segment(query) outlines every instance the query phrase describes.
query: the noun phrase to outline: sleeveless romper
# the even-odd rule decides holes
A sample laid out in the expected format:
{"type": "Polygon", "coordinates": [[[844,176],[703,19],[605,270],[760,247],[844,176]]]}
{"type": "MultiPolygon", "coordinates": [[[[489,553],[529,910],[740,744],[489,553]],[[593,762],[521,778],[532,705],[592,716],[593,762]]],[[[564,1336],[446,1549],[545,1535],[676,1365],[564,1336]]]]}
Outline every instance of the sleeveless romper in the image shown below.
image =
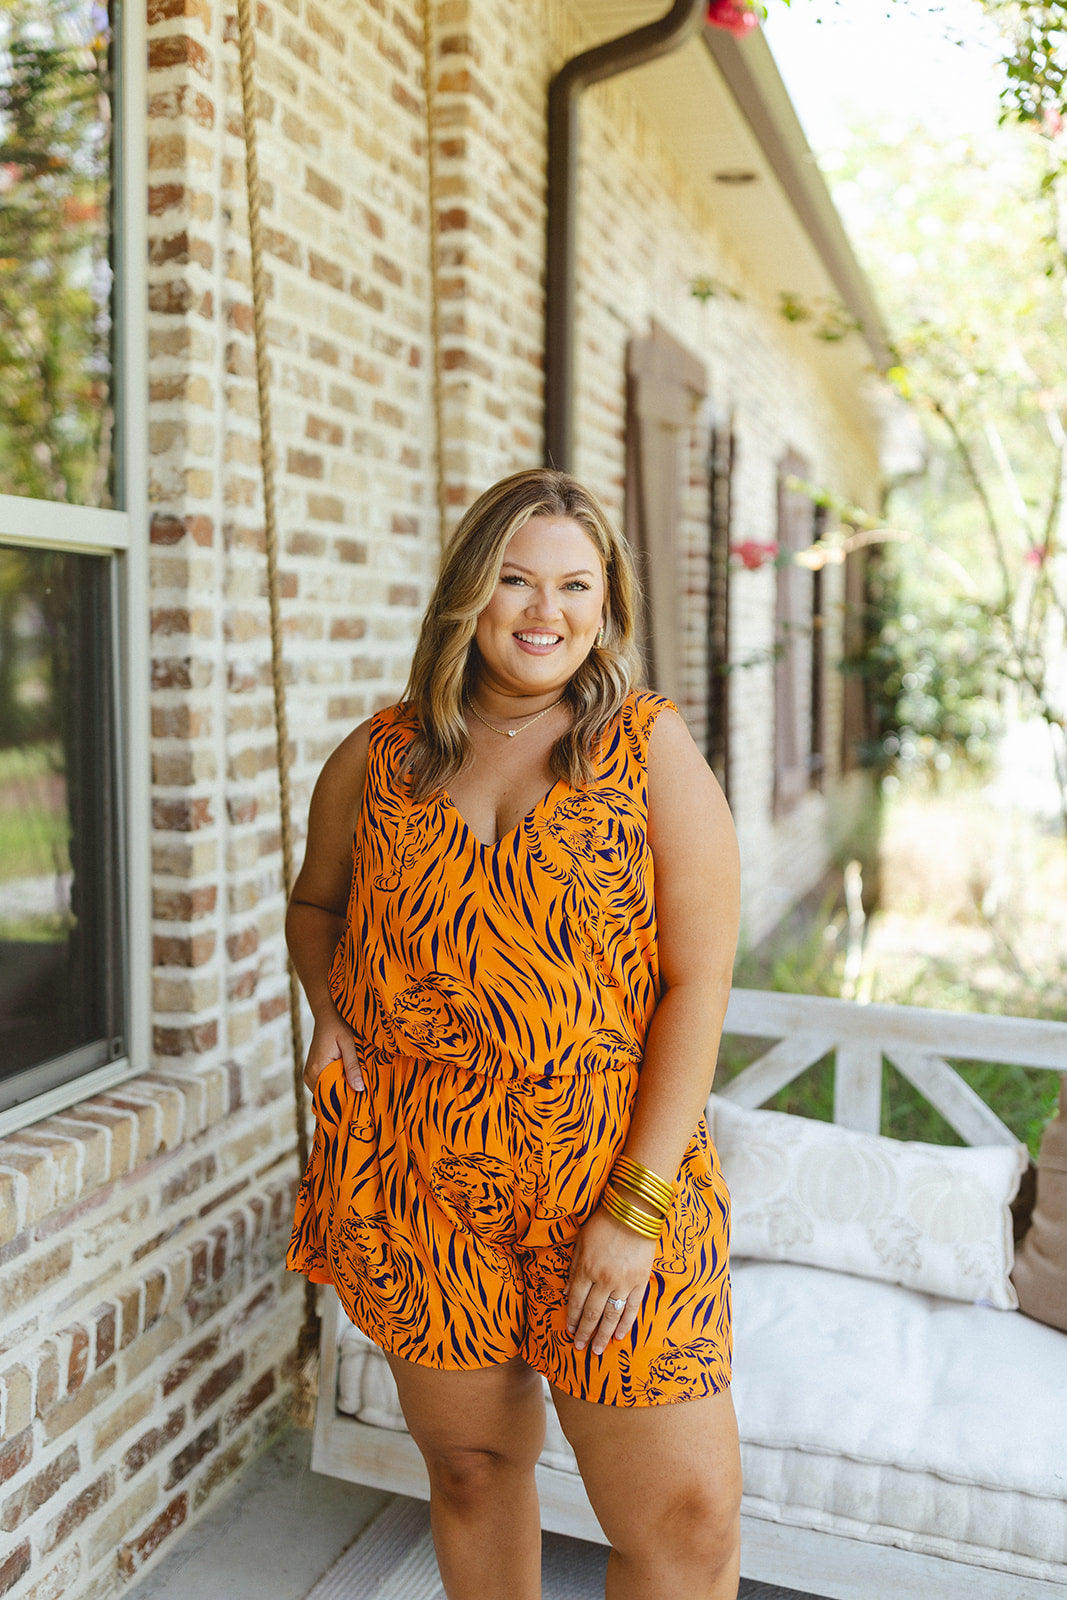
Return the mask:
{"type": "Polygon", "coordinates": [[[399,767],[416,725],[402,705],[372,719],[366,784],[355,835],[352,896],[329,980],[333,999],[355,1033],[366,1090],[351,1089],[338,1061],[327,1066],[314,1086],[315,1139],[297,1202],[287,1266],[334,1286],[350,1319],[391,1355],[444,1370],[489,1367],[518,1355],[570,1395],[612,1405],[651,1405],[714,1394],[731,1381],[727,1190],[702,1117],[677,1176],[678,1190],[631,1334],[597,1356],[590,1345],[577,1352],[566,1329],[566,1287],[573,1240],[595,1206],[626,1138],[647,1030],[660,993],[652,858],[647,839],[646,758],[652,726],[668,700],[640,692],[630,696],[601,740],[593,782],[580,790],[558,781],[518,826],[491,847],[474,838],[443,788],[420,803],[407,798],[399,767]]]}

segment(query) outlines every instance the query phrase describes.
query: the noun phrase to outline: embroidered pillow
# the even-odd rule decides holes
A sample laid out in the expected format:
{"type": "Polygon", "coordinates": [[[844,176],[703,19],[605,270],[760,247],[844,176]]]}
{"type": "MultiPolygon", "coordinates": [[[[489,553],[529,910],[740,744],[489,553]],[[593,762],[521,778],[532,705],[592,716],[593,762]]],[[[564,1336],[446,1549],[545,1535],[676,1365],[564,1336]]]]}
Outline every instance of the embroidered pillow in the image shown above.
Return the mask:
{"type": "Polygon", "coordinates": [[[708,1119],[732,1198],[731,1250],[737,1255],[817,1266],[890,1282],[944,1297],[1012,1309],[1019,1304],[1009,1276],[1014,1259],[1010,1206],[1027,1161],[1023,1145],[962,1148],[904,1142],[779,1112],[746,1110],[715,1094],[708,1102],[708,1119]]]}

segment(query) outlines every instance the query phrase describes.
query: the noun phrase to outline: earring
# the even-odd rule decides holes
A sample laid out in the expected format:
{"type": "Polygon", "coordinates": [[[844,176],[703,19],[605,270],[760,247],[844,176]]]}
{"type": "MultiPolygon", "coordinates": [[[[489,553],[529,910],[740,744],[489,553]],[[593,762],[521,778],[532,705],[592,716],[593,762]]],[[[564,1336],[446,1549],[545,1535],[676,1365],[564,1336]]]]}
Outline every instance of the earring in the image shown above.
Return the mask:
{"type": "Polygon", "coordinates": [[[604,628],[602,624],[596,636],[595,643],[595,648],[599,648],[602,646],[604,637],[604,628]]]}

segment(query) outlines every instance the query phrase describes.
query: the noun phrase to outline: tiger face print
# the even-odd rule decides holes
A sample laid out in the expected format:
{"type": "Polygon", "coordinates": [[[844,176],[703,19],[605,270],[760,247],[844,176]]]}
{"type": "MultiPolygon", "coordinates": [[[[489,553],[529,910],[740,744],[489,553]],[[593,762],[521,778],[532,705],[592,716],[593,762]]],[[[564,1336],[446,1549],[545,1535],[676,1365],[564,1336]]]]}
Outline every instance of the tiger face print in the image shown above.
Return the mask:
{"type": "Polygon", "coordinates": [[[426,1273],[416,1255],[399,1246],[390,1230],[384,1211],[362,1217],[347,1215],[334,1227],[335,1247],[330,1256],[337,1285],[359,1303],[369,1336],[376,1339],[406,1344],[420,1341],[426,1322],[428,1303],[426,1273]]]}
{"type": "Polygon", "coordinates": [[[416,866],[432,847],[437,835],[433,817],[424,805],[405,809],[390,805],[384,809],[393,814],[395,833],[392,843],[384,849],[385,865],[374,877],[374,887],[392,893],[399,889],[407,873],[416,866]]]}
{"type": "Polygon", "coordinates": [[[431,1171],[430,1187],[436,1198],[456,1215],[463,1226],[477,1227],[485,1236],[515,1240],[515,1218],[510,1200],[511,1170],[504,1161],[485,1155],[443,1157],[434,1162],[431,1171]]]}
{"type": "Polygon", "coordinates": [[[470,989],[445,974],[432,973],[395,996],[389,1017],[395,1035],[410,1054],[431,1058],[444,1063],[476,1069],[485,1052],[485,1031],[482,1026],[476,997],[470,989]]]}
{"type": "Polygon", "coordinates": [[[723,1362],[721,1345],[710,1339],[695,1339],[682,1346],[666,1346],[649,1365],[647,1377],[634,1383],[630,1375],[633,1362],[628,1352],[623,1352],[623,1363],[627,1374],[623,1384],[645,1404],[672,1403],[679,1400],[700,1398],[722,1387],[721,1377],[723,1362]]]}

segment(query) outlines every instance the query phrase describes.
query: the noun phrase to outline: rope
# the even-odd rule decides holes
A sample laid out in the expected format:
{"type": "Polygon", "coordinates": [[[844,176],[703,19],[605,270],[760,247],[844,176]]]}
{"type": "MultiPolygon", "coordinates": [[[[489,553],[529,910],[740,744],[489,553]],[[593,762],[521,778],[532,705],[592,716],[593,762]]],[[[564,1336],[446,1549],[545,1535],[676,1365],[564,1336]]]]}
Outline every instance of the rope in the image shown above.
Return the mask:
{"type": "MultiPolygon", "coordinates": [[[[288,897],[294,878],[290,756],[281,629],[276,508],[274,484],[276,465],[272,428],[266,324],[266,300],[256,127],[255,55],[251,0],[237,0],[237,12],[249,229],[254,335],[264,513],[271,659],[279,796],[283,890],[288,897]]],[[[287,963],[297,1152],[300,1173],[305,1171],[308,1160],[308,1143],[304,1104],[303,1066],[304,1062],[299,984],[291,961],[287,963]]],[[[298,1338],[303,1355],[317,1346],[318,1324],[315,1285],[305,1279],[305,1320],[298,1338]]]]}
{"type": "Polygon", "coordinates": [[[441,319],[438,276],[439,260],[438,176],[437,171],[436,121],[434,0],[423,0],[423,44],[427,158],[429,242],[429,281],[431,308],[432,388],[435,437],[434,442],[435,483],[439,540],[443,544],[445,539],[447,507],[444,458],[443,403],[443,373],[441,349],[441,319]]]}
{"type": "MultiPolygon", "coordinates": [[[[276,460],[272,428],[260,183],[256,131],[255,47],[251,0],[236,0],[250,250],[254,338],[264,512],[271,661],[279,793],[283,888],[287,896],[294,880],[290,757],[281,626],[275,483],[276,460]]],[[[423,0],[423,46],[426,105],[433,403],[435,432],[435,484],[440,537],[443,541],[446,525],[446,501],[443,453],[443,383],[438,282],[439,230],[438,226],[434,70],[434,0],[423,0]]],[[[309,1155],[304,1105],[303,1065],[304,1061],[299,984],[291,962],[287,963],[297,1154],[301,1174],[305,1171],[309,1155]]],[[[308,1368],[318,1345],[319,1321],[314,1283],[305,1279],[305,1315],[297,1345],[304,1369],[304,1395],[297,1397],[297,1410],[307,1417],[309,1388],[315,1387],[308,1368]]]]}

